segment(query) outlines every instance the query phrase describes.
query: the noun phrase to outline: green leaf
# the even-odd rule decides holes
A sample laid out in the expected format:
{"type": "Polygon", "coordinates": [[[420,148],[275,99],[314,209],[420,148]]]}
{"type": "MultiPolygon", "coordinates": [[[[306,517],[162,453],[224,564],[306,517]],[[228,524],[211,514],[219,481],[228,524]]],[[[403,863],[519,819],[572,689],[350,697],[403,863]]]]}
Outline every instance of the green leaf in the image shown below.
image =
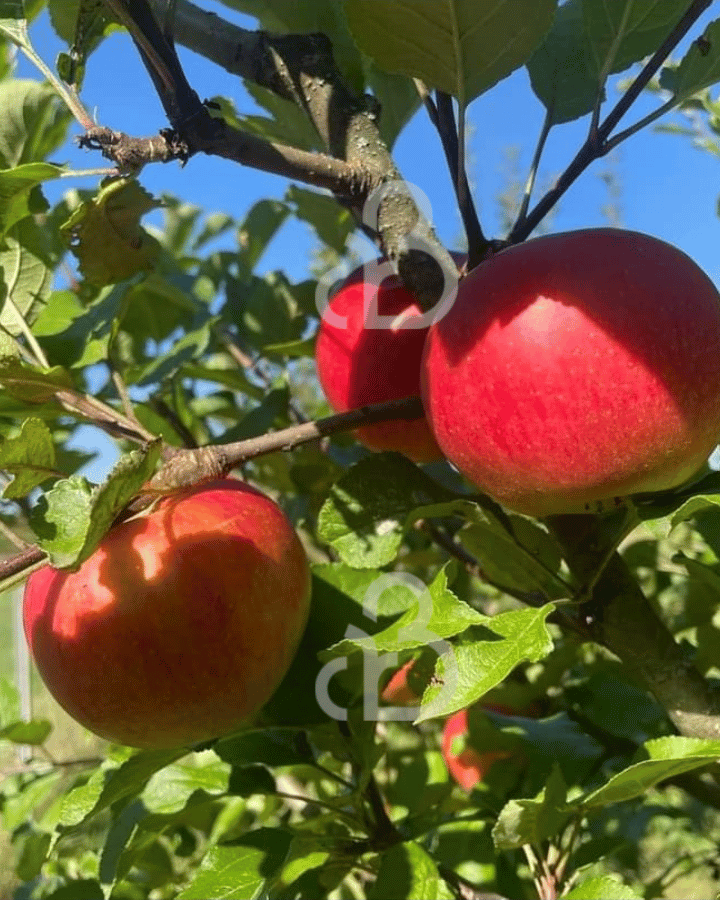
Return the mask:
{"type": "Polygon", "coordinates": [[[52,435],[45,423],[38,419],[30,418],[23,422],[19,435],[5,440],[0,447],[0,468],[15,477],[4,487],[3,496],[8,499],[15,499],[26,496],[33,489],[49,478],[59,475],[55,469],[55,450],[52,435]]]}
{"type": "Polygon", "coordinates": [[[430,4],[422,0],[345,0],[345,8],[352,33],[361,49],[386,71],[404,74],[421,79],[430,86],[454,95],[463,103],[468,103],[525,63],[551,26],[557,0],[501,0],[479,8],[475,0],[439,0],[430,4]]]}
{"type": "Polygon", "coordinates": [[[58,568],[77,567],[92,554],[119,514],[155,471],[159,459],[160,449],[158,442],[145,448],[132,451],[123,456],[103,484],[93,489],[83,477],[74,476],[59,482],[42,497],[34,511],[32,525],[38,536],[40,546],[49,554],[52,565],[58,568]]]}
{"type": "Polygon", "coordinates": [[[28,163],[13,168],[0,171],[0,237],[6,234],[12,226],[35,211],[30,203],[32,190],[45,181],[60,177],[64,170],[58,166],[45,163],[28,163]]]}
{"type": "Polygon", "coordinates": [[[535,799],[510,800],[503,809],[493,829],[493,838],[496,848],[505,850],[519,848],[526,844],[538,846],[544,841],[554,837],[566,824],[570,814],[565,806],[567,788],[559,767],[554,766],[545,786],[535,799]]]}
{"type": "Polygon", "coordinates": [[[295,215],[312,226],[320,240],[340,254],[344,253],[347,240],[356,228],[355,220],[350,211],[342,206],[333,198],[317,192],[291,185],[286,193],[286,200],[294,206],[295,215]]]}
{"type": "Polygon", "coordinates": [[[118,178],[104,181],[96,196],[78,206],[61,228],[69,247],[78,259],[80,271],[89,283],[101,286],[125,280],[140,272],[153,268],[159,252],[159,243],[140,226],[140,219],[144,214],[160,205],[134,178],[118,178]]]}
{"type": "Polygon", "coordinates": [[[207,853],[189,885],[178,896],[178,900],[206,900],[211,897],[215,900],[256,900],[264,895],[263,886],[276,873],[283,861],[290,846],[291,834],[281,829],[273,828],[261,828],[249,832],[232,844],[213,847],[207,853]]]}
{"type": "Polygon", "coordinates": [[[220,759],[235,766],[239,765],[243,766],[252,763],[262,763],[269,766],[295,765],[312,762],[313,754],[304,731],[293,728],[268,728],[246,731],[236,736],[222,739],[216,742],[213,749],[220,759]]]}
{"type": "Polygon", "coordinates": [[[159,382],[170,378],[178,372],[184,364],[203,357],[209,345],[211,339],[213,320],[206,317],[197,327],[189,329],[175,342],[166,353],[159,353],[146,364],[140,367],[133,367],[126,370],[126,379],[128,383],[143,386],[159,382]]]}
{"type": "Polygon", "coordinates": [[[291,212],[286,204],[274,199],[263,199],[254,204],[248,212],[239,228],[238,237],[240,252],[250,271],[256,266],[270,243],[285,222],[291,212]]]}
{"type": "Polygon", "coordinates": [[[394,573],[378,576],[377,585],[381,586],[382,594],[371,589],[366,594],[369,611],[374,602],[386,613],[389,607],[380,605],[381,600],[388,602],[387,594],[412,592],[413,599],[410,606],[399,619],[387,628],[371,636],[359,637],[342,641],[322,655],[323,660],[345,655],[357,649],[372,651],[390,652],[418,648],[437,640],[452,637],[463,632],[474,624],[485,624],[491,621],[455,596],[448,588],[446,570],[442,570],[428,588],[412,576],[401,573],[394,573]]]}
{"type": "Polygon", "coordinates": [[[601,3],[583,2],[584,25],[597,71],[611,73],[623,71],[633,63],[654,52],[678,22],[683,12],[676,0],[605,0],[601,3]]]}
{"type": "Polygon", "coordinates": [[[426,475],[401,454],[382,453],[362,460],[345,473],[334,486],[318,517],[318,535],[335,550],[346,564],[359,568],[374,568],[391,562],[399,549],[409,517],[420,506],[452,499],[453,495],[426,475]]]}
{"type": "Polygon", "coordinates": [[[60,823],[68,827],[76,826],[85,822],[92,816],[121,800],[139,796],[152,775],[156,772],[187,754],[185,749],[136,752],[114,769],[97,769],[87,782],[69,791],[63,799],[60,823]]]}
{"type": "MultiPolygon", "coordinates": [[[[0,119],[0,169],[10,170],[24,163],[37,164],[60,147],[65,138],[71,114],[60,102],[54,91],[49,85],[32,80],[10,79],[0,83],[0,106],[3,110],[3,115],[0,119]]],[[[0,33],[3,20],[0,15],[0,33]]]]}
{"type": "Polygon", "coordinates": [[[54,891],[44,896],[43,900],[105,900],[105,895],[98,881],[94,879],[74,879],[69,881],[63,886],[54,891]]]}
{"type": "Polygon", "coordinates": [[[4,727],[11,723],[16,722],[20,717],[20,703],[17,688],[6,676],[0,677],[0,727],[4,727]]]}
{"type": "Polygon", "coordinates": [[[44,404],[54,397],[56,392],[66,389],[74,389],[74,384],[70,375],[64,368],[58,366],[45,370],[20,363],[13,360],[0,360],[0,385],[14,397],[27,403],[44,404]]]}
{"type": "Polygon", "coordinates": [[[707,26],[702,36],[693,42],[678,66],[666,67],[661,71],[660,83],[663,88],[672,91],[674,97],[679,103],[720,80],[720,20],[716,20],[707,26]]]}
{"type": "Polygon", "coordinates": [[[52,276],[51,263],[47,251],[47,236],[41,227],[31,219],[25,219],[15,225],[5,237],[4,245],[0,251],[0,271],[4,276],[0,285],[0,298],[3,302],[0,324],[5,331],[16,336],[24,331],[22,322],[32,323],[42,308],[51,288],[52,276]]]}
{"type": "Polygon", "coordinates": [[[404,127],[410,120],[421,104],[421,99],[416,86],[412,80],[406,76],[384,72],[376,66],[372,60],[365,58],[366,82],[379,102],[381,113],[377,123],[382,140],[391,149],[404,127]]]}
{"type": "Polygon", "coordinates": [[[446,652],[441,655],[436,668],[436,676],[441,686],[432,685],[425,691],[421,711],[416,722],[447,715],[469,706],[506,678],[513,669],[524,661],[537,662],[549,653],[553,645],[546,621],[547,617],[554,608],[552,603],[539,608],[511,611],[488,617],[480,628],[469,630],[446,652]]]}
{"type": "Polygon", "coordinates": [[[368,900],[442,900],[452,900],[455,896],[439,873],[435,861],[420,845],[414,842],[407,842],[396,845],[382,854],[377,880],[367,893],[368,900]]]}
{"type": "Polygon", "coordinates": [[[539,593],[542,598],[561,599],[568,597],[569,587],[556,573],[560,563],[560,554],[553,538],[536,525],[518,517],[511,517],[510,522],[514,521],[521,527],[526,546],[496,519],[485,515],[481,517],[479,512],[477,517],[481,520],[465,526],[459,533],[460,543],[478,560],[483,571],[491,582],[507,588],[512,592],[539,593]]]}
{"type": "Polygon", "coordinates": [[[655,785],[667,779],[707,765],[720,759],[720,741],[674,736],[647,741],[638,752],[647,756],[610,778],[606,784],[594,791],[573,801],[572,806],[584,811],[627,801],[643,795],[655,785]]]}
{"type": "Polygon", "coordinates": [[[563,123],[577,118],[591,111],[597,102],[601,88],[598,71],[593,59],[583,15],[583,0],[570,0],[558,8],[552,28],[527,65],[532,88],[536,95],[546,107],[553,123],[563,123]]]}
{"type": "Polygon", "coordinates": [[[0,737],[17,744],[42,745],[53,730],[50,721],[44,720],[34,720],[26,722],[16,722],[7,726],[0,731],[0,737]]]}
{"type": "Polygon", "coordinates": [[[51,358],[64,366],[81,368],[107,359],[119,326],[125,297],[125,290],[117,286],[101,289],[99,297],[85,306],[73,291],[56,291],[50,294],[46,303],[33,324],[33,334],[41,340],[43,347],[51,358]]]}
{"type": "Polygon", "coordinates": [[[269,116],[239,114],[233,103],[225,97],[215,96],[211,98],[209,111],[213,115],[218,116],[234,127],[272,142],[284,144],[308,151],[320,151],[325,149],[318,134],[312,125],[306,113],[295,104],[260,86],[245,80],[245,88],[259,106],[268,112],[269,116]]]}
{"type": "Polygon", "coordinates": [[[219,795],[227,793],[230,767],[219,759],[211,752],[197,754],[187,763],[176,762],[164,767],[152,774],[142,793],[142,802],[149,812],[157,814],[168,815],[179,811],[184,808],[192,795],[199,790],[211,795],[219,795]]]}
{"type": "Polygon", "coordinates": [[[551,30],[528,64],[533,90],[546,107],[553,123],[564,123],[588,113],[604,98],[604,79],[610,74],[621,71],[655,50],[678,21],[680,13],[676,0],[608,0],[602,3],[571,0],[559,7],[551,30]]]}
{"type": "Polygon", "coordinates": [[[588,879],[579,884],[565,896],[565,900],[642,900],[643,895],[636,892],[611,876],[602,876],[588,879]]]}

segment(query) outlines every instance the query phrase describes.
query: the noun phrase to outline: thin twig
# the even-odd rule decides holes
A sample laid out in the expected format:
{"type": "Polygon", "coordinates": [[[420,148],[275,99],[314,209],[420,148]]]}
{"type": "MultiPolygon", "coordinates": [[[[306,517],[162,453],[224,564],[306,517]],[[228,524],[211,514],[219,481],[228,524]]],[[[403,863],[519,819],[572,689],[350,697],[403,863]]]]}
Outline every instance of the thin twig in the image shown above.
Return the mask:
{"type": "Polygon", "coordinates": [[[644,66],[631,85],[595,132],[590,134],[555,185],[536,205],[527,216],[516,222],[509,236],[510,243],[519,243],[525,240],[586,168],[595,160],[606,154],[611,149],[608,139],[614,128],[646,87],[663,63],[699,17],[710,5],[713,0],[694,0],[669,35],[644,66]]]}
{"type": "Polygon", "coordinates": [[[453,106],[453,98],[443,91],[436,91],[437,120],[436,125],[442,144],[456,194],[468,242],[468,269],[474,268],[485,256],[490,244],[483,232],[471,194],[464,163],[464,149],[458,135],[453,106]]]}

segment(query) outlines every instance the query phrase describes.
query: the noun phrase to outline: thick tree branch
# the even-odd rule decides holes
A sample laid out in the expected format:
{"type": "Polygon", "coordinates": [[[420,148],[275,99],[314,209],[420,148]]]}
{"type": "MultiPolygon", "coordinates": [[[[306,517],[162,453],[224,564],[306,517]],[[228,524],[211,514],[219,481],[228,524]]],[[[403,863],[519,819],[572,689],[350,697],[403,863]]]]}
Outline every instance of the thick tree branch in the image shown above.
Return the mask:
{"type": "MultiPolygon", "coordinates": [[[[255,438],[229,444],[177,450],[165,454],[167,460],[147,485],[147,491],[138,495],[119,518],[126,518],[150,506],[157,498],[158,494],[189,487],[199,482],[224,476],[234,468],[254,458],[277,451],[289,451],[297,446],[352,429],[361,425],[397,419],[416,419],[425,415],[420,398],[411,397],[356,409],[312,422],[307,422],[255,438]]],[[[0,562],[0,582],[19,576],[45,559],[46,554],[38,546],[31,546],[20,553],[0,562]]]]}
{"type": "MultiPolygon", "coordinates": [[[[355,193],[333,191],[350,204],[357,217],[380,235],[388,257],[396,263],[400,276],[425,309],[432,308],[443,293],[445,279],[435,259],[440,259],[447,272],[456,272],[451,257],[438,241],[430,224],[421,215],[380,135],[377,124],[379,111],[373,97],[357,97],[347,87],[334,61],[330,40],[323,34],[275,35],[243,29],[202,10],[191,3],[180,0],[176,8],[175,35],[179,42],[212,60],[230,72],[268,89],[305,110],[332,157],[347,162],[354,171],[364,172],[365,178],[355,193]],[[369,214],[366,204],[368,189],[376,185],[386,185],[387,189],[369,214]]],[[[205,152],[216,152],[215,148],[204,146],[205,152]]],[[[158,9],[161,0],[151,0],[158,9]]]]}
{"type": "MultiPolygon", "coordinates": [[[[594,584],[590,598],[584,603],[581,610],[592,638],[613,652],[656,698],[666,711],[679,733],[692,737],[720,739],[720,695],[702,676],[686,656],[641,590],[625,562],[618,553],[614,553],[594,584]]],[[[593,583],[599,559],[605,558],[603,548],[595,546],[598,532],[596,516],[553,516],[548,523],[564,548],[567,562],[574,574],[584,583],[593,583]]]]}

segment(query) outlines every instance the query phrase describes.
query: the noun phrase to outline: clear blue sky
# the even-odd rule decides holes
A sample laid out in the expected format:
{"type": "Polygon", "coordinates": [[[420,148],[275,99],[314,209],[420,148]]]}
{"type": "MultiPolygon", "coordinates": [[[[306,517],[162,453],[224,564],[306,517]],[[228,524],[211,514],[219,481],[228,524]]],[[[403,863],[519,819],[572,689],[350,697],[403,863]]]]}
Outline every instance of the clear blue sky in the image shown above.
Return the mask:
{"type": "MultiPolygon", "coordinates": [[[[610,169],[620,189],[618,203],[623,227],[647,232],[674,244],[694,258],[720,288],[720,220],[716,212],[720,187],[720,157],[693,148],[691,140],[646,129],[620,146],[612,155],[593,164],[563,198],[551,224],[554,231],[607,224],[601,208],[611,199],[600,175],[610,169]]],[[[518,176],[524,181],[543,118],[543,108],[532,92],[524,68],[470,105],[469,174],[485,232],[499,238],[496,197],[508,182],[506,155],[511,147],[519,152],[518,176]]],[[[137,135],[150,135],[167,124],[149,79],[127,34],[119,32],[107,40],[89,61],[82,100],[99,123],[137,135]]],[[[261,197],[283,195],[286,185],[284,179],[198,154],[183,169],[176,164],[147,166],[140,180],[154,194],[172,193],[209,211],[224,211],[239,218],[261,197]]],[[[461,226],[439,140],[422,109],[399,138],[394,154],[405,177],[422,188],[430,198],[437,232],[446,246],[455,246],[461,226]]],[[[305,276],[315,240],[308,226],[291,221],[274,240],[261,262],[262,271],[280,267],[297,280],[305,276]]],[[[219,94],[230,96],[241,111],[254,112],[254,105],[238,80],[187,50],[179,49],[189,79],[201,98],[219,94]]],[[[548,142],[539,178],[540,184],[547,183],[563,170],[586,135],[587,119],[554,129],[548,142]]],[[[36,46],[50,66],[62,48],[46,21],[39,20],[30,31],[36,46]]],[[[102,435],[97,440],[102,457],[86,470],[89,478],[101,479],[116,452],[113,443],[102,435]]],[[[57,155],[77,169],[102,165],[99,155],[68,145],[66,153],[57,155]]],[[[643,98],[620,125],[629,125],[658,102],[650,96],[643,98]]],[[[250,28],[255,23],[210,0],[201,4],[250,28]]],[[[719,15],[717,1],[689,36],[697,37],[706,23],[719,15]]],[[[52,200],[70,186],[66,180],[60,185],[47,186],[52,200]]],[[[615,85],[609,86],[605,113],[620,95],[615,85]]],[[[21,73],[36,78],[35,69],[23,63],[21,73]]],[[[78,186],[92,187],[96,178],[79,181],[78,186]]]]}

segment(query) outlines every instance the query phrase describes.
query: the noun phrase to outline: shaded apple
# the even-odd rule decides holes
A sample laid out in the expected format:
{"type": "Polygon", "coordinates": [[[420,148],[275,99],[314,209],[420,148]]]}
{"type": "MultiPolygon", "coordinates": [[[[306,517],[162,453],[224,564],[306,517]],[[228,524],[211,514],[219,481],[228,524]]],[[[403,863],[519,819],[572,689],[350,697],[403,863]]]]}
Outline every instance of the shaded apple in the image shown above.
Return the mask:
{"type": "Polygon", "coordinates": [[[597,502],[641,492],[661,491],[683,483],[702,467],[720,437],[720,298],[711,280],[681,251],[648,235],[606,228],[546,236],[503,250],[462,279],[454,306],[429,332],[423,359],[422,386],[425,409],[442,452],[470,481],[509,508],[535,516],[592,510],[597,502]]]}
{"type": "MultiPolygon", "coordinates": [[[[336,412],[344,412],[366,405],[420,395],[420,364],[428,328],[421,319],[422,312],[413,295],[395,275],[373,281],[375,267],[385,262],[381,259],[354,271],[332,298],[322,316],[315,351],[318,378],[329,403],[336,412]],[[390,321],[380,322],[376,316],[387,317],[390,321]]],[[[427,462],[443,457],[425,417],[412,420],[403,419],[362,426],[355,431],[358,440],[372,450],[401,452],[416,462],[427,462]]],[[[452,254],[460,266],[464,261],[464,255],[452,254]]]]}
{"type": "Polygon", "coordinates": [[[246,484],[230,479],[208,484],[162,499],[151,511],[117,525],[108,533],[92,556],[75,572],[44,567],[29,578],[24,595],[25,631],[36,666],[49,691],[73,718],[107,740],[144,748],[165,748],[190,745],[229,733],[253,718],[277,687],[291,663],[309,613],[310,574],[306,556],[292,525],[274,502],[246,484]]]}
{"type": "MultiPolygon", "coordinates": [[[[466,744],[469,733],[468,710],[463,709],[450,716],[445,723],[442,736],[442,753],[450,774],[464,790],[469,792],[486,777],[492,766],[497,760],[509,758],[514,754],[506,750],[488,751],[479,752],[466,744]],[[462,750],[456,751],[456,742],[463,744],[462,750]]],[[[502,705],[486,704],[482,708],[504,714],[513,715],[512,710],[502,705]]]]}

